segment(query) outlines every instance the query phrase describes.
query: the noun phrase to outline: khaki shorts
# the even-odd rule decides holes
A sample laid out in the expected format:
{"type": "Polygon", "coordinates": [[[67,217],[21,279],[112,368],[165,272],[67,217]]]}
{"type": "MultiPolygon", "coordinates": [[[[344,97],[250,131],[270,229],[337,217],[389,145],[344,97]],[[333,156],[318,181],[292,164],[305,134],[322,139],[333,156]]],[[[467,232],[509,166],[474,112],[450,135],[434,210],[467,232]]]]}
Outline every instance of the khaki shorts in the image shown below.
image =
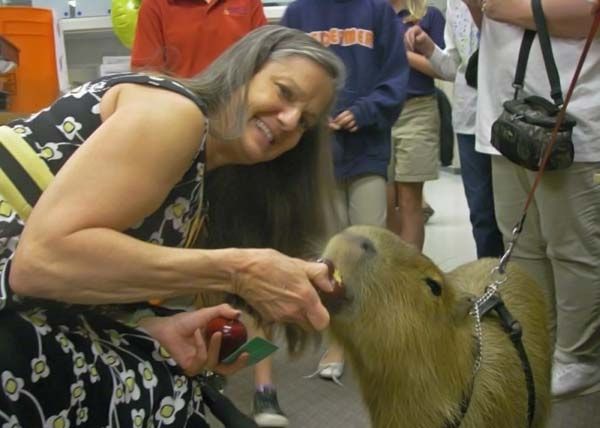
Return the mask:
{"type": "Polygon", "coordinates": [[[390,168],[388,176],[396,182],[423,182],[438,179],[440,162],[439,157],[439,145],[440,121],[436,95],[411,98],[406,101],[400,116],[392,128],[392,152],[390,168]]]}

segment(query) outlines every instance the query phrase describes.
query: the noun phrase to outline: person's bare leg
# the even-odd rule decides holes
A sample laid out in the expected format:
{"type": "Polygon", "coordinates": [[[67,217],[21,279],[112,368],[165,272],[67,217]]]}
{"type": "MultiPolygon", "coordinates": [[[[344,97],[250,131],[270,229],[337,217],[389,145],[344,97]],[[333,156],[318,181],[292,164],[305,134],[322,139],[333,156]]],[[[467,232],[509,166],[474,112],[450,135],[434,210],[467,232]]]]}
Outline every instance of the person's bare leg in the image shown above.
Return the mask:
{"type": "MultiPolygon", "coordinates": [[[[267,357],[254,366],[254,382],[256,387],[263,385],[273,385],[272,366],[272,357],[267,357]]],[[[258,326],[252,317],[249,316],[244,319],[248,332],[249,337],[259,337],[270,340],[272,335],[258,326]]]]}
{"type": "Polygon", "coordinates": [[[344,353],[343,349],[339,343],[333,339],[330,339],[329,346],[327,350],[321,359],[320,364],[339,363],[344,362],[344,353]]]}
{"type": "Polygon", "coordinates": [[[399,236],[405,241],[413,245],[422,252],[424,241],[424,222],[422,206],[423,200],[423,182],[403,183],[395,182],[397,205],[399,209],[398,213],[400,220],[400,231],[399,236]]]}
{"type": "Polygon", "coordinates": [[[397,201],[395,187],[395,183],[391,183],[386,185],[387,199],[387,228],[391,231],[395,233],[400,236],[401,232],[401,221],[397,201]]]}

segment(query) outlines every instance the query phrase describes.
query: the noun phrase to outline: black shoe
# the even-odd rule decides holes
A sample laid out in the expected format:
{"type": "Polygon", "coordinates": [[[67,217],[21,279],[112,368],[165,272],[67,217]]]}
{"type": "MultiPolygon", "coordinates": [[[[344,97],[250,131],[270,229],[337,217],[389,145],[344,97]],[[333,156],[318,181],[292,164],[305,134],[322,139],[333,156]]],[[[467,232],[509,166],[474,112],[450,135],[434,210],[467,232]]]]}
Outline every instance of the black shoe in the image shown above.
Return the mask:
{"type": "Polygon", "coordinates": [[[279,406],[275,389],[266,388],[261,391],[256,391],[254,395],[253,408],[253,415],[255,421],[259,427],[286,427],[289,425],[289,421],[279,406]]]}

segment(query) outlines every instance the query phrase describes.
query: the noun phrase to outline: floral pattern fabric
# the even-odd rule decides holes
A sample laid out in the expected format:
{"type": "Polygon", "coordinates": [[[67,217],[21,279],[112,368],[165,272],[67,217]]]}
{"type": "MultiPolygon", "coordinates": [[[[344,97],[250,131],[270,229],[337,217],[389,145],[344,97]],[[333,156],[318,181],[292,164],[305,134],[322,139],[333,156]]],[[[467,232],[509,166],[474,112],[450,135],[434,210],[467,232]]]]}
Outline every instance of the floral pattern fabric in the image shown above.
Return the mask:
{"type": "MultiPolygon", "coordinates": [[[[164,349],[143,331],[116,321],[99,308],[20,299],[11,292],[8,282],[10,259],[16,248],[23,228],[23,222],[12,208],[0,195],[0,383],[0,428],[134,427],[152,428],[167,427],[209,427],[204,417],[200,386],[203,377],[187,378],[164,349]]],[[[188,89],[172,79],[133,73],[105,77],[85,84],[61,97],[51,106],[25,119],[12,122],[9,126],[22,137],[55,175],[69,158],[101,124],[99,105],[102,97],[107,90],[119,83],[137,83],[165,88],[179,93],[191,99],[202,109],[203,105],[188,89]]],[[[205,131],[197,157],[180,181],[169,194],[160,208],[125,233],[141,240],[167,246],[182,247],[189,241],[202,206],[205,131]]]]}
{"type": "Polygon", "coordinates": [[[76,309],[50,305],[17,311],[9,309],[0,312],[0,341],[2,348],[0,355],[0,381],[3,389],[0,395],[0,428],[127,427],[151,428],[167,427],[209,427],[204,417],[201,387],[202,377],[190,378],[183,375],[164,348],[141,330],[129,327],[92,311],[82,313],[76,309]]]}

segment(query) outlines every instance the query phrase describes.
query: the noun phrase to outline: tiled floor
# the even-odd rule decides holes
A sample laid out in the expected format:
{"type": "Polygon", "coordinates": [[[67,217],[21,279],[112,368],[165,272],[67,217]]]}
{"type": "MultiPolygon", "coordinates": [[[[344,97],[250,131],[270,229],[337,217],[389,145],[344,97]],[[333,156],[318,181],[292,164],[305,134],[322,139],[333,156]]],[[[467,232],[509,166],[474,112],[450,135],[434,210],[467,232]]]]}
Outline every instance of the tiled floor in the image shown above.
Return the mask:
{"type": "MultiPolygon", "coordinates": [[[[274,364],[280,403],[287,413],[294,428],[370,428],[370,423],[352,374],[349,370],[343,377],[344,388],[317,378],[305,379],[304,376],[313,372],[323,349],[307,354],[296,360],[289,360],[284,350],[275,353],[274,364]]],[[[427,226],[424,252],[444,270],[449,270],[461,264],[475,259],[475,251],[468,220],[466,202],[462,188],[460,176],[452,173],[442,172],[440,180],[426,184],[425,192],[427,200],[436,209],[427,226]]],[[[548,428],[600,428],[600,393],[555,403],[548,428]]],[[[243,411],[249,411],[253,391],[252,370],[246,370],[231,377],[226,389],[227,393],[243,411]]]]}

